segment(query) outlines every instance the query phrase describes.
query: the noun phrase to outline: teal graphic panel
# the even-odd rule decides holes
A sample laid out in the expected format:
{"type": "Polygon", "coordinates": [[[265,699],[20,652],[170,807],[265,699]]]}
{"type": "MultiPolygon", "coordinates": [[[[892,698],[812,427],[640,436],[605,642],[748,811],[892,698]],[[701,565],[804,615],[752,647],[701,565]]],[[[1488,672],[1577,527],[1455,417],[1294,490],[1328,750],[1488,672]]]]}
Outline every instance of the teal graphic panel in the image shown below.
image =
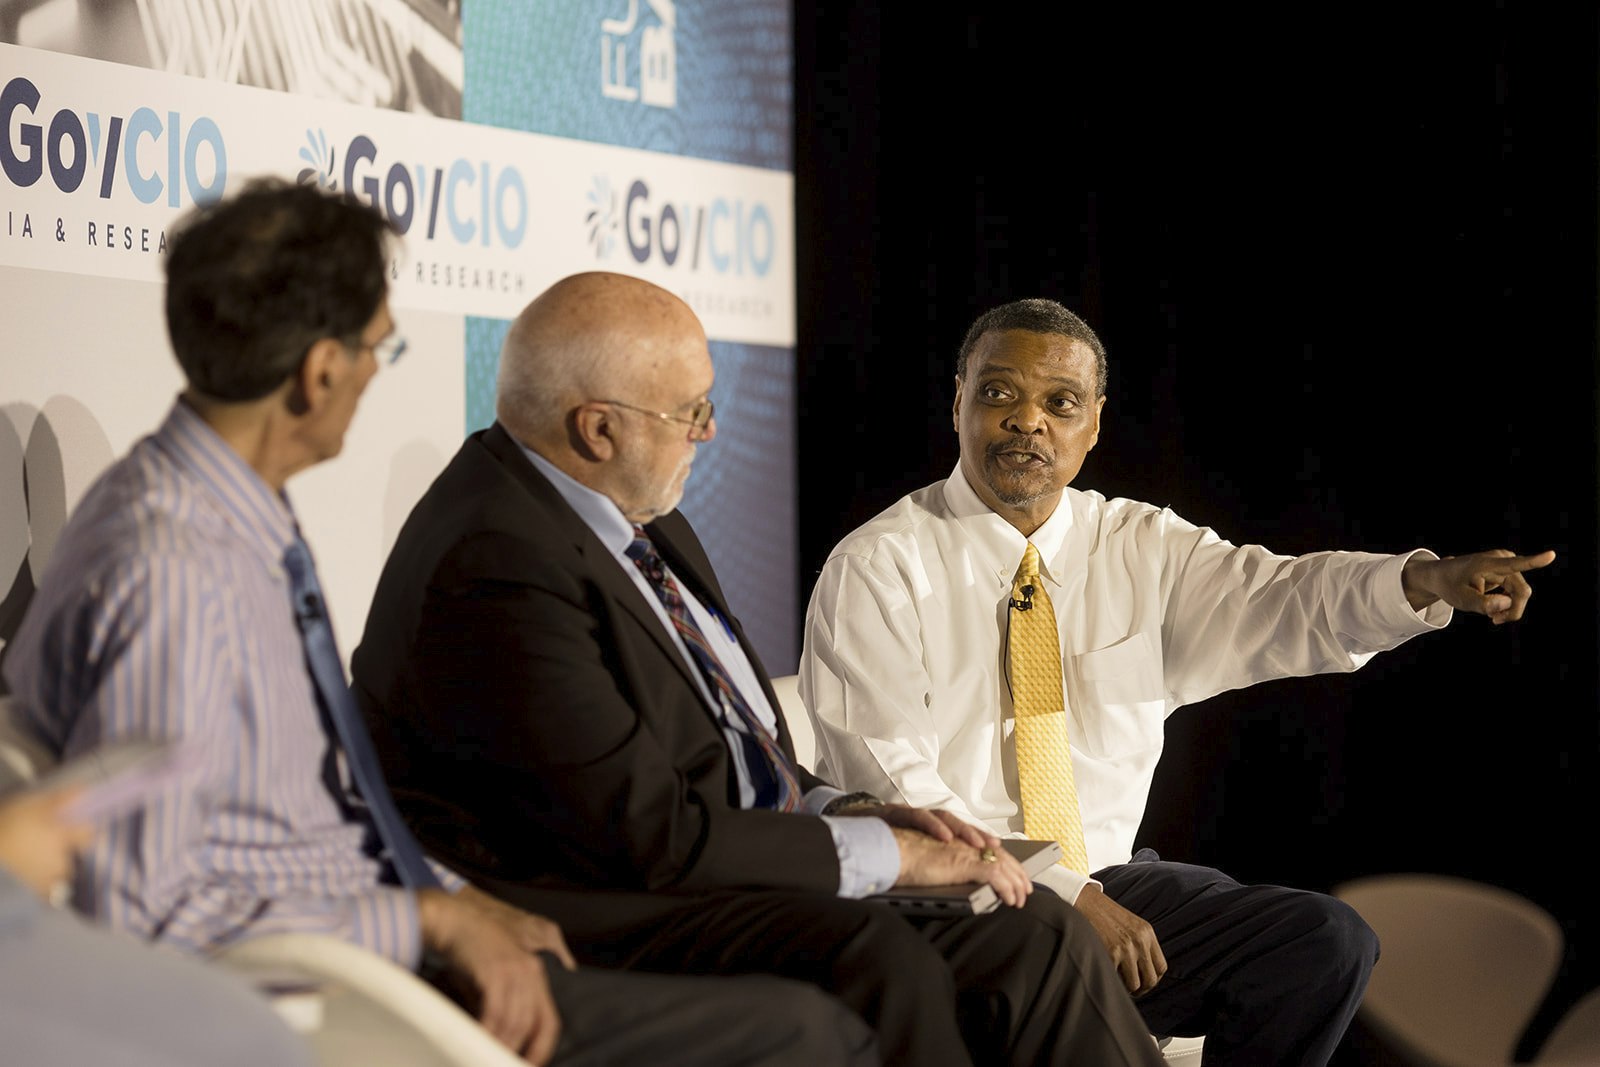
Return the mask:
{"type": "Polygon", "coordinates": [[[792,40],[789,3],[755,0],[732,3],[613,0],[567,3],[477,0],[464,6],[463,27],[467,67],[463,109],[466,120],[508,128],[786,171],[791,170],[792,40]]]}

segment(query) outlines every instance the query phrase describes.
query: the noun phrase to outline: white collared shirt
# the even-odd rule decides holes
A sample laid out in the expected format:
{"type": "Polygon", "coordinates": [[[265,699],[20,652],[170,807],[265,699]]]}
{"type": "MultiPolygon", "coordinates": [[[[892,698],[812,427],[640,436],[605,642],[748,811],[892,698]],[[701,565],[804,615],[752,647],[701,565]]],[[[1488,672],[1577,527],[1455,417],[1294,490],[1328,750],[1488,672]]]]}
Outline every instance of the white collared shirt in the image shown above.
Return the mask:
{"type": "MultiPolygon", "coordinates": [[[[948,479],[908,495],[839,543],[823,567],[808,607],[798,685],[817,733],[817,772],[842,786],[919,807],[942,807],[1004,836],[1024,836],[1002,645],[1011,582],[1029,540],[1035,545],[1060,632],[1073,764],[1091,871],[1129,860],[1164,740],[1164,718],[1182,705],[1267,679],[1359,668],[1371,655],[1449,622],[1451,609],[1438,603],[1419,614],[1408,605],[1399,578],[1408,556],[1328,551],[1292,558],[1230,543],[1164,508],[1068,488],[1050,519],[1027,539],[977,497],[958,467],[948,479]]],[[[1058,866],[1038,880],[1073,901],[1086,881],[1082,876],[1058,866]]]]}

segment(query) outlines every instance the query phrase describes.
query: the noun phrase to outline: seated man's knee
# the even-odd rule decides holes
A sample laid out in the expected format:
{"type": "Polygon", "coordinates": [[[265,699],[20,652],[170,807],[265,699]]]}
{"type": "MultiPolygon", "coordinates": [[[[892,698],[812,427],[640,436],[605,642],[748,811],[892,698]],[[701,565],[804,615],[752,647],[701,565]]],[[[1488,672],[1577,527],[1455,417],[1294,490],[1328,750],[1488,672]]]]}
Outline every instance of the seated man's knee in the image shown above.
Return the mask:
{"type": "Polygon", "coordinates": [[[1297,970],[1315,964],[1315,972],[1329,982],[1364,984],[1377,958],[1379,946],[1377,936],[1353,908],[1331,896],[1310,891],[1282,891],[1263,912],[1271,921],[1261,926],[1262,935],[1275,942],[1277,949],[1266,957],[1293,961],[1297,970]]]}
{"type": "Polygon", "coordinates": [[[1053,932],[1057,940],[1066,945],[1081,943],[1102,946],[1094,927],[1081,911],[1052,892],[1036,892],[1029,895],[1025,906],[1018,912],[1022,922],[1036,925],[1053,932]]]}
{"type": "Polygon", "coordinates": [[[880,1062],[876,1034],[857,1014],[835,997],[812,985],[786,981],[781,1022],[789,1035],[781,1042],[783,1059],[772,1062],[803,1064],[838,1064],[844,1067],[874,1067],[880,1062]]]}
{"type": "Polygon", "coordinates": [[[1377,935],[1359,914],[1347,904],[1329,896],[1316,895],[1324,910],[1323,938],[1328,942],[1330,954],[1353,972],[1365,974],[1370,971],[1379,956],[1380,944],[1377,935]]]}
{"type": "Polygon", "coordinates": [[[857,978],[876,982],[915,983],[930,983],[953,987],[944,959],[935,947],[916,929],[896,913],[877,905],[865,905],[860,924],[838,959],[837,968],[848,971],[857,978]]]}

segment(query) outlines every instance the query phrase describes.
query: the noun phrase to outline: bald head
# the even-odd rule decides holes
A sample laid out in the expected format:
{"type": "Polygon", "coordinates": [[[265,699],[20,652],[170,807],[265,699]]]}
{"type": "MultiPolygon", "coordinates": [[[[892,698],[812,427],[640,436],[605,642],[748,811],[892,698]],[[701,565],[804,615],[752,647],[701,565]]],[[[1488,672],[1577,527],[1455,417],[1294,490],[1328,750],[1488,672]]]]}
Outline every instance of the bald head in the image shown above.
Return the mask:
{"type": "Polygon", "coordinates": [[[680,371],[685,348],[706,352],[705,334],[694,312],[674,294],[640,278],[605,272],[587,272],[564,277],[533,300],[514,321],[502,348],[498,378],[496,417],[508,431],[531,447],[557,443],[568,435],[567,416],[584,401],[652,395],[656,387],[680,371]]]}
{"type": "Polygon", "coordinates": [[[698,444],[710,441],[716,431],[707,403],[714,376],[705,334],[694,312],[677,296],[640,278],[591,271],[566,277],[535,298],[513,324],[502,349],[497,395],[497,419],[511,435],[581,483],[608,496],[631,521],[646,522],[677,507],[698,444]]]}

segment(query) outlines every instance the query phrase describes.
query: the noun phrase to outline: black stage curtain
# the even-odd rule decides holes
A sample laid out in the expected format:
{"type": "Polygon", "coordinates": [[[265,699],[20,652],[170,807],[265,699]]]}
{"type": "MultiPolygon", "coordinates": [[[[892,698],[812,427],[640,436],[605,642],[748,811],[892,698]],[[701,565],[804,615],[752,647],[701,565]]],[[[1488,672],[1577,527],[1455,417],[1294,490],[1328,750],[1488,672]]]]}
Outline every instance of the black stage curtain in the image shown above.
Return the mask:
{"type": "Polygon", "coordinates": [[[907,491],[946,475],[957,457],[949,413],[954,351],[975,314],[1018,296],[1052,296],[1084,315],[1108,347],[1111,370],[1102,437],[1078,484],[1165,505],[1230,537],[1283,550],[1557,550],[1522,623],[1500,629],[1468,616],[1349,675],[1279,682],[1215,698],[1176,714],[1141,840],[1168,857],[1218,866],[1243,879],[1325,889],[1366,872],[1449,871],[1523,891],[1563,920],[1571,950],[1547,1016],[1600,981],[1587,863],[1600,793],[1596,457],[1597,11],[1590,5],[1360,5],[1325,11],[1226,12],[1211,5],[973,5],[969,12],[824,2],[795,7],[801,597],[836,539],[907,491]]]}

